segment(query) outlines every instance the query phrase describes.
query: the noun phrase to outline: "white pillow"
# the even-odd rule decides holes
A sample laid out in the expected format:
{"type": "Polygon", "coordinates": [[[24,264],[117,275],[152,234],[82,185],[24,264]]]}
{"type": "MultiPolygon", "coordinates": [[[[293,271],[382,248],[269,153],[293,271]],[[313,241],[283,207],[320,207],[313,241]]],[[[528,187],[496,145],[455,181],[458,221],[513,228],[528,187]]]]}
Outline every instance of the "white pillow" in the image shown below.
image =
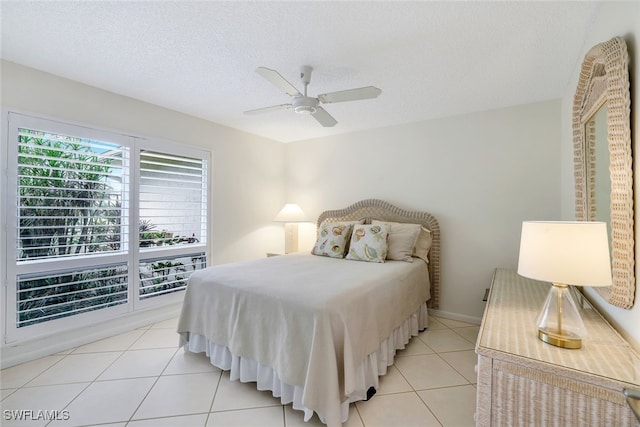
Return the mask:
{"type": "Polygon", "coordinates": [[[413,256],[418,257],[422,259],[428,263],[428,256],[430,249],[432,245],[432,238],[431,231],[421,226],[421,231],[419,235],[414,249],[413,256]]]}
{"type": "Polygon", "coordinates": [[[387,259],[400,261],[413,262],[413,251],[421,231],[421,225],[408,223],[386,222],[373,219],[372,224],[386,224],[390,226],[388,242],[388,248],[387,259]]]}
{"type": "Polygon", "coordinates": [[[345,253],[348,246],[351,235],[351,231],[353,227],[353,223],[345,222],[333,222],[323,221],[318,230],[318,234],[316,242],[311,252],[313,255],[326,256],[336,258],[344,258],[345,253]]]}
{"type": "Polygon", "coordinates": [[[390,227],[386,224],[355,225],[353,229],[349,250],[346,259],[361,261],[374,262],[383,263],[386,259],[388,247],[387,240],[390,227]]]}

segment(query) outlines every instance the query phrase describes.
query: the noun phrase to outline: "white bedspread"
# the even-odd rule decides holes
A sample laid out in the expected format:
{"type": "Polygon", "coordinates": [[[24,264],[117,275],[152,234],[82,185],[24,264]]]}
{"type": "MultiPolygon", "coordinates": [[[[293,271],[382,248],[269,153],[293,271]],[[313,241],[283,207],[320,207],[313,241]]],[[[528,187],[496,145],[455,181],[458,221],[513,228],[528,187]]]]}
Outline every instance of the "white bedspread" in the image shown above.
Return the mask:
{"type": "Polygon", "coordinates": [[[182,346],[187,343],[190,333],[201,335],[213,343],[227,347],[234,355],[249,358],[273,369],[284,383],[302,387],[304,391],[302,401],[305,406],[323,415],[328,424],[340,424],[340,404],[355,390],[354,371],[367,355],[377,350],[380,344],[430,297],[427,264],[418,259],[411,263],[392,261],[384,263],[371,263],[314,256],[306,253],[288,255],[217,266],[194,272],[190,277],[178,326],[182,346]]]}

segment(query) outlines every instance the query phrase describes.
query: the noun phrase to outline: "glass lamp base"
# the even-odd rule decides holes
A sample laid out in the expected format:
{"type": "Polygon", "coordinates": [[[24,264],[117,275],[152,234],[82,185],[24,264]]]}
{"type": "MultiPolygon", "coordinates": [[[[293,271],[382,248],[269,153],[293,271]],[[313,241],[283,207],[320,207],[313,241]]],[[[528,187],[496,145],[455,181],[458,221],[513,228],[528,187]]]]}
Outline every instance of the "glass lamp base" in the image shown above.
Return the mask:
{"type": "Polygon", "coordinates": [[[582,340],[586,335],[586,330],[577,306],[572,297],[568,286],[563,284],[553,283],[550,289],[544,306],[537,320],[538,334],[539,339],[546,343],[559,347],[569,349],[579,349],[582,345],[582,340]]]}
{"type": "Polygon", "coordinates": [[[578,336],[574,334],[558,334],[557,329],[540,328],[538,331],[538,335],[539,339],[547,343],[558,347],[572,349],[577,349],[581,348],[582,343],[582,339],[578,336]]]}

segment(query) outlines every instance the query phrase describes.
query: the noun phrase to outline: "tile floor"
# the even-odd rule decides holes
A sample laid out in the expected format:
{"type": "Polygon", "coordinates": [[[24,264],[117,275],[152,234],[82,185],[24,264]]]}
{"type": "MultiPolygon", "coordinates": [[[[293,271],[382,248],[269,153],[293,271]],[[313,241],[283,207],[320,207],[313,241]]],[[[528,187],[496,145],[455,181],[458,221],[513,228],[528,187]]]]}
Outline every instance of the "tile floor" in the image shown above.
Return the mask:
{"type": "MultiPolygon", "coordinates": [[[[309,427],[322,425],[315,415],[308,423],[304,423],[302,413],[282,404],[267,391],[257,391],[254,383],[231,382],[228,375],[211,366],[204,355],[186,353],[177,349],[176,318],[139,329],[0,371],[2,426],[88,426],[99,425],[113,427],[218,427],[222,426],[259,427],[309,427]],[[19,410],[32,410],[22,413],[23,421],[16,421],[19,410]],[[58,420],[44,421],[47,416],[55,415],[56,410],[58,420]]],[[[429,329],[411,340],[406,349],[399,351],[394,364],[381,379],[380,388],[372,400],[351,405],[348,426],[403,426],[474,426],[476,383],[474,346],[479,326],[441,318],[431,318],[429,329]]]]}

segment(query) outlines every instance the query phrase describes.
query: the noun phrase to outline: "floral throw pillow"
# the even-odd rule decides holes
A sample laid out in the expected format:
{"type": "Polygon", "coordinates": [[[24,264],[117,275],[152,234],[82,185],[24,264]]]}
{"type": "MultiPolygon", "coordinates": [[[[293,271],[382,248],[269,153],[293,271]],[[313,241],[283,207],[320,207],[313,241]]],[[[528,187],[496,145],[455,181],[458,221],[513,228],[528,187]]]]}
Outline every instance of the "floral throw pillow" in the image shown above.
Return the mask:
{"type": "Polygon", "coordinates": [[[315,244],[312,250],[312,254],[322,256],[326,256],[336,258],[343,258],[351,236],[351,231],[353,227],[353,223],[339,222],[323,222],[318,229],[318,236],[315,244]]]}
{"type": "Polygon", "coordinates": [[[384,262],[387,255],[388,247],[387,240],[390,227],[386,224],[355,225],[352,233],[350,247],[346,259],[371,262],[384,262]]]}

